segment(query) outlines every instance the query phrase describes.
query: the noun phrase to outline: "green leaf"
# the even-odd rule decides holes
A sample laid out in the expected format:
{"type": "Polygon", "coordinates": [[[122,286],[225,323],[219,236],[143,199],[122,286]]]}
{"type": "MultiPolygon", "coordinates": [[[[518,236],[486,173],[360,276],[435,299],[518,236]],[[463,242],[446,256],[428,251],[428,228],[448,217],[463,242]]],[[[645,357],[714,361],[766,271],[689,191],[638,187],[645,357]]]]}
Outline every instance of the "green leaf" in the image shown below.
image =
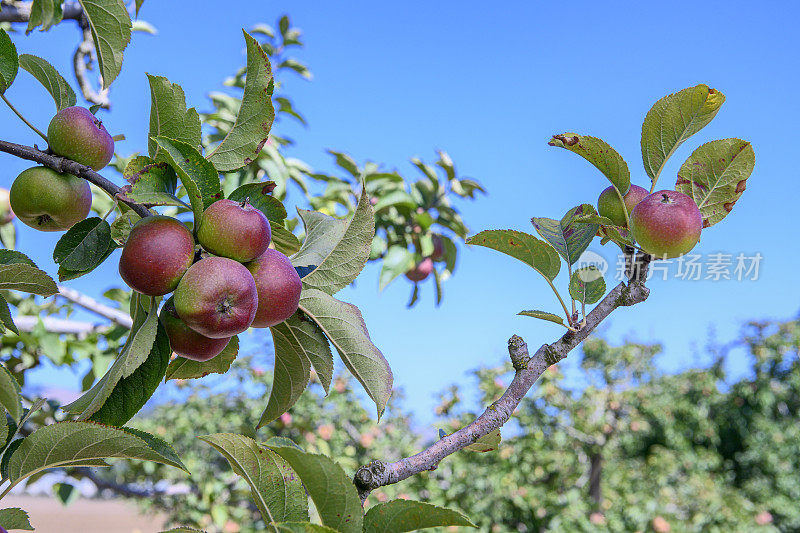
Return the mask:
{"type": "Polygon", "coordinates": [[[0,289],[16,290],[44,296],[50,296],[57,293],[58,289],[54,281],[43,271],[33,266],[27,264],[15,263],[16,264],[0,265],[0,289]]]}
{"type": "Polygon", "coordinates": [[[283,522],[281,523],[271,523],[270,525],[276,529],[278,533],[337,533],[337,530],[321,525],[308,522],[283,522]]]}
{"type": "Polygon", "coordinates": [[[122,175],[131,185],[131,190],[126,195],[134,201],[150,206],[161,205],[167,205],[191,208],[176,196],[177,182],[177,176],[175,172],[166,161],[157,162],[147,156],[137,156],[129,161],[122,175]]]}
{"type": "Polygon", "coordinates": [[[121,429],[136,436],[143,440],[148,446],[150,448],[165,458],[169,462],[165,464],[176,465],[183,470],[188,472],[172,446],[160,438],[144,431],[136,428],[125,427],[121,429]]]}
{"type": "Polygon", "coordinates": [[[364,533],[401,533],[435,527],[454,526],[478,527],[460,512],[417,501],[399,499],[373,505],[367,512],[364,521],[364,533]]]}
{"type": "Polygon", "coordinates": [[[139,12],[144,1],[145,0],[135,0],[135,16],[138,17],[139,13],[139,12]]]}
{"type": "Polygon", "coordinates": [[[128,211],[121,214],[112,222],[110,229],[112,239],[120,246],[124,246],[128,238],[133,227],[141,218],[139,215],[132,211],[128,211]]]}
{"type": "Polygon", "coordinates": [[[17,529],[29,531],[33,531],[34,529],[30,523],[28,513],[20,508],[8,508],[4,509],[0,509],[0,526],[7,530],[12,530],[17,529]]]}
{"type": "Polygon", "coordinates": [[[502,439],[500,429],[497,429],[481,437],[471,444],[461,450],[482,453],[497,450],[502,439]]]}
{"type": "Polygon", "coordinates": [[[745,190],[747,181],[753,171],[755,163],[755,154],[750,143],[741,139],[732,138],[712,141],[697,148],[679,169],[676,190],[692,197],[700,209],[704,228],[714,225],[726,217],[745,190]]]}
{"type": "Polygon", "coordinates": [[[90,422],[75,422],[65,421],[41,427],[25,438],[11,457],[8,466],[10,479],[14,482],[47,469],[79,465],[103,463],[106,458],[123,458],[147,460],[175,467],[185,471],[184,465],[169,455],[150,445],[144,440],[126,428],[113,428],[90,422]]]}
{"type": "Polygon", "coordinates": [[[55,483],[52,488],[55,498],[65,507],[72,503],[80,496],[80,492],[74,485],[67,483],[55,483]]]}
{"type": "Polygon", "coordinates": [[[605,244],[609,240],[613,241],[623,249],[627,246],[634,247],[635,243],[632,238],[628,229],[623,227],[610,225],[608,226],[600,226],[601,240],[601,244],[605,244]]]}
{"type": "Polygon", "coordinates": [[[121,71],[124,51],[130,41],[132,25],[131,20],[123,0],[79,0],[89,24],[94,41],[103,82],[103,89],[108,88],[121,71]]]}
{"type": "Polygon", "coordinates": [[[20,263],[25,264],[32,266],[36,266],[34,262],[27,256],[23,253],[15,250],[0,250],[0,265],[7,265],[20,263]]]}
{"type": "Polygon", "coordinates": [[[8,304],[5,298],[0,294],[0,331],[10,330],[19,336],[19,331],[13,320],[8,304]]]}
{"type": "Polygon", "coordinates": [[[558,253],[553,247],[529,234],[513,230],[485,230],[470,238],[466,242],[471,245],[482,246],[499,251],[517,259],[530,266],[546,278],[551,281],[558,275],[561,264],[558,253]]]}
{"type": "Polygon", "coordinates": [[[71,227],[59,240],[54,248],[53,257],[55,263],[68,270],[83,271],[95,268],[104,259],[109,246],[114,246],[111,237],[111,228],[107,222],[97,217],[92,217],[79,222],[71,227]]]}
{"type": "Polygon", "coordinates": [[[392,207],[398,208],[413,209],[417,207],[417,203],[410,194],[403,190],[396,190],[384,195],[380,195],[374,207],[375,214],[383,210],[392,207]]]}
{"type": "Polygon", "coordinates": [[[201,220],[204,210],[215,201],[222,198],[219,175],[211,163],[202,157],[196,148],[186,143],[172,140],[159,136],[156,141],[166,159],[177,173],[188,194],[194,215],[195,222],[201,220]]]}
{"type": "Polygon", "coordinates": [[[104,254],[95,265],[85,270],[77,271],[67,269],[63,267],[59,267],[58,272],[59,280],[63,282],[83,276],[89,273],[102,263],[116,250],[116,246],[113,241],[104,254]]]}
{"type": "Polygon", "coordinates": [[[317,267],[302,279],[304,288],[317,289],[332,295],[351,283],[359,274],[368,260],[372,241],[375,231],[375,224],[373,211],[366,189],[362,187],[362,192],[356,209],[352,217],[344,220],[336,219],[317,212],[298,210],[306,228],[306,238],[300,250],[292,259],[292,264],[296,267],[317,267]]]}
{"type": "Polygon", "coordinates": [[[262,211],[267,218],[272,222],[281,223],[287,218],[287,212],[281,201],[272,196],[271,192],[274,187],[274,182],[267,182],[263,183],[253,183],[242,185],[228,195],[228,199],[241,202],[247,199],[252,206],[262,211]]]}
{"type": "Polygon", "coordinates": [[[250,487],[252,496],[265,522],[284,521],[301,521],[309,519],[307,497],[300,481],[295,475],[285,459],[270,449],[245,436],[227,433],[222,433],[197,437],[216,449],[229,463],[233,471],[244,479],[250,487]]]}
{"type": "Polygon", "coordinates": [[[148,153],[153,160],[161,161],[158,144],[155,138],[162,137],[188,144],[196,149],[201,143],[201,126],[199,116],[195,108],[187,108],[185,94],[181,86],[170,82],[167,78],[148,74],[151,96],[150,127],[148,141],[148,153]]]}
{"type": "Polygon", "coordinates": [[[272,233],[272,242],[277,250],[285,255],[290,256],[298,252],[301,248],[301,244],[298,238],[281,224],[271,222],[270,224],[272,233]]]}
{"type": "Polygon", "coordinates": [[[0,27],[0,94],[3,94],[12,84],[17,74],[19,67],[19,60],[15,46],[6,32],[0,27]]]}
{"type": "Polygon", "coordinates": [[[601,171],[611,183],[622,195],[626,194],[630,186],[630,172],[627,164],[617,151],[603,140],[592,136],[579,135],[575,133],[565,133],[552,137],[548,145],[564,148],[583,157],[601,171]]]}
{"type": "Polygon", "coordinates": [[[31,74],[34,78],[38,80],[51,95],[56,105],[58,111],[76,104],[77,100],[74,91],[66,80],[50,63],[43,59],[33,55],[27,54],[23,54],[19,56],[19,66],[31,74]]]}
{"type": "Polygon", "coordinates": [[[4,364],[0,364],[0,404],[9,414],[14,421],[19,423],[22,415],[22,402],[20,385],[4,364]]]}
{"type": "Polygon", "coordinates": [[[539,234],[570,264],[574,264],[589,245],[600,227],[595,224],[575,224],[575,217],[587,214],[597,214],[590,204],[582,204],[568,211],[560,221],[547,218],[531,218],[532,223],[539,234]]]}
{"type": "Polygon", "coordinates": [[[272,99],[274,83],[269,57],[262,48],[259,42],[243,30],[247,48],[247,69],[243,97],[236,121],[222,142],[207,157],[221,173],[236,170],[250,163],[258,156],[268,139],[275,115],[272,99]]]}
{"type": "Polygon", "coordinates": [[[37,27],[41,25],[41,31],[48,31],[52,26],[61,22],[63,15],[61,4],[61,0],[33,0],[30,9],[30,14],[26,34],[30,33],[37,27]]]}
{"type": "Polygon", "coordinates": [[[518,313],[518,315],[531,317],[540,319],[556,323],[565,326],[567,325],[564,322],[564,318],[558,315],[551,313],[543,311],[537,310],[525,310],[518,313]]]}
{"type": "Polygon", "coordinates": [[[4,246],[9,249],[15,248],[16,244],[16,231],[15,227],[13,223],[7,223],[9,224],[0,225],[0,242],[4,246]]]}
{"type": "Polygon", "coordinates": [[[704,127],[712,120],[725,100],[725,96],[720,92],[704,84],[700,84],[666,96],[655,103],[646,116],[642,127],[641,148],[645,170],[652,182],[656,183],[666,161],[684,141],[704,127]]]}
{"type": "Polygon", "coordinates": [[[404,246],[396,245],[389,248],[383,259],[381,271],[379,277],[379,290],[383,290],[391,281],[413,268],[415,263],[415,255],[404,246]]]}
{"type": "Polygon", "coordinates": [[[169,363],[165,376],[165,380],[174,379],[186,379],[201,378],[212,373],[223,374],[227,372],[238,354],[239,348],[239,343],[238,336],[234,336],[220,354],[210,360],[202,362],[192,360],[181,357],[177,357],[169,363]]]}
{"type": "Polygon", "coordinates": [[[292,407],[308,385],[310,374],[310,365],[312,361],[325,366],[317,371],[326,390],[332,378],[333,362],[329,344],[325,336],[315,324],[300,318],[296,314],[287,320],[270,328],[273,337],[275,357],[273,384],[267,406],[261,416],[257,428],[262,427],[278,417],[292,407]]]}
{"type": "Polygon", "coordinates": [[[323,524],[343,533],[362,533],[363,512],[360,499],[352,481],[334,461],[323,455],[307,453],[292,447],[272,447],[271,449],[286,460],[299,477],[315,505],[323,524]]]}
{"type": "Polygon", "coordinates": [[[364,387],[369,396],[376,402],[378,418],[382,415],[392,391],[393,375],[388,363],[381,352],[372,342],[361,314],[358,308],[350,304],[342,302],[317,289],[304,289],[301,294],[300,309],[310,317],[322,330],[337,350],[348,369],[364,387]]]}
{"type": "Polygon", "coordinates": [[[587,305],[593,304],[599,301],[605,293],[606,287],[604,279],[601,272],[595,266],[591,265],[578,269],[572,273],[569,284],[569,292],[572,298],[587,305]]]}

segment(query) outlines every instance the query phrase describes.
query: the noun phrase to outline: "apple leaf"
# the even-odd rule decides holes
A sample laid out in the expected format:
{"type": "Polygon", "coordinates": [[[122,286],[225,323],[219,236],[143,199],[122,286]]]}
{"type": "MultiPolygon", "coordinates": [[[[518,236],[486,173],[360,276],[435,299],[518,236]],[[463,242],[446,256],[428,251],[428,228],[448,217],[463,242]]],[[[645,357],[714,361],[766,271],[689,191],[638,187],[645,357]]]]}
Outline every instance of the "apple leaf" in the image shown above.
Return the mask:
{"type": "Polygon", "coordinates": [[[161,161],[159,144],[155,141],[159,137],[164,137],[171,140],[183,142],[197,149],[201,143],[201,126],[199,116],[195,108],[187,108],[185,94],[181,86],[170,82],[167,78],[148,74],[151,96],[150,125],[148,141],[148,153],[153,160],[161,161]]]}
{"type": "Polygon", "coordinates": [[[37,26],[42,26],[41,31],[48,31],[52,26],[61,22],[63,15],[61,4],[61,0],[33,0],[31,5],[29,19],[26,34],[31,33],[37,26]]]}
{"type": "Polygon", "coordinates": [[[531,317],[540,319],[556,323],[565,326],[564,319],[563,317],[555,314],[543,311],[537,310],[525,310],[518,313],[518,315],[531,317]]]}
{"type": "Polygon", "coordinates": [[[7,508],[3,509],[0,509],[0,526],[7,530],[16,530],[34,531],[34,527],[30,523],[28,513],[20,508],[7,508]]]}
{"type": "Polygon", "coordinates": [[[276,523],[274,522],[269,525],[274,528],[279,533],[337,533],[337,530],[331,528],[323,525],[306,522],[288,522],[276,523]]]}
{"type": "Polygon", "coordinates": [[[239,343],[238,336],[233,336],[227,345],[219,355],[207,361],[201,362],[188,359],[181,357],[177,357],[170,362],[165,375],[165,381],[171,379],[186,379],[201,378],[212,373],[223,374],[227,372],[238,354],[239,348],[239,343]]]}
{"type": "Polygon", "coordinates": [[[583,157],[601,171],[611,183],[622,195],[626,194],[630,186],[630,172],[627,164],[617,151],[600,138],[572,133],[565,133],[551,137],[548,145],[564,148],[583,157]]]}
{"type": "Polygon", "coordinates": [[[609,225],[607,226],[601,226],[599,231],[601,235],[601,245],[605,245],[609,240],[617,244],[624,251],[625,247],[631,247],[635,246],[635,242],[632,237],[628,229],[620,226],[609,225]]]}
{"type": "Polygon", "coordinates": [[[230,200],[242,202],[247,199],[250,204],[257,209],[263,212],[266,217],[272,222],[282,223],[287,217],[287,213],[285,208],[281,202],[270,193],[274,187],[274,182],[266,182],[264,183],[252,183],[243,185],[234,190],[228,197],[230,200]]]}
{"type": "Polygon", "coordinates": [[[257,157],[268,140],[275,114],[272,99],[274,83],[269,57],[262,48],[259,42],[243,30],[247,48],[247,69],[243,97],[236,121],[222,142],[207,157],[220,172],[228,172],[236,170],[250,163],[257,157]]]}
{"type": "Polygon", "coordinates": [[[27,256],[23,253],[15,250],[0,249],[0,265],[16,264],[17,263],[26,264],[32,266],[36,266],[34,262],[27,256]]]}
{"type": "Polygon", "coordinates": [[[381,271],[379,277],[379,290],[383,290],[392,281],[399,276],[407,272],[415,266],[415,255],[404,246],[398,245],[394,245],[389,248],[383,259],[381,271]]]}
{"type": "Polygon", "coordinates": [[[741,139],[732,138],[716,140],[702,145],[693,152],[679,170],[676,190],[693,198],[701,212],[704,228],[714,225],[726,217],[745,190],[747,181],[753,171],[755,163],[755,153],[750,143],[741,139]]]}
{"type": "Polygon", "coordinates": [[[601,272],[595,266],[591,265],[578,269],[572,273],[569,284],[569,292],[572,298],[587,305],[596,303],[602,298],[605,293],[606,287],[604,279],[601,272]]]}
{"type": "Polygon", "coordinates": [[[7,33],[0,27],[0,94],[3,94],[12,84],[17,74],[19,67],[19,61],[16,48],[7,33]]]}
{"type": "Polygon", "coordinates": [[[166,161],[157,162],[147,156],[137,156],[129,161],[124,170],[123,176],[130,184],[130,191],[125,195],[135,201],[149,206],[164,205],[192,208],[176,196],[177,178],[175,171],[166,161]]]}
{"type": "Polygon", "coordinates": [[[359,309],[353,305],[339,301],[326,293],[317,289],[304,289],[301,294],[300,309],[310,317],[321,329],[337,350],[347,368],[364,387],[369,396],[376,402],[378,418],[382,415],[392,391],[393,375],[388,363],[381,352],[372,342],[359,309]]]}
{"type": "Polygon", "coordinates": [[[252,496],[265,522],[282,521],[308,520],[308,500],[302,484],[286,460],[269,448],[256,442],[251,438],[236,434],[221,433],[197,437],[216,449],[228,462],[235,473],[243,478],[250,487],[252,496]]]}
{"type": "Polygon", "coordinates": [[[8,304],[7,300],[0,294],[0,332],[4,333],[6,329],[10,330],[19,336],[19,331],[16,325],[13,320],[8,304]]]}
{"type": "Polygon", "coordinates": [[[363,513],[361,502],[354,484],[337,463],[323,455],[307,453],[293,447],[278,446],[269,448],[286,460],[299,477],[314,503],[323,524],[342,533],[362,533],[363,513]]]}
{"type": "Polygon", "coordinates": [[[304,288],[318,289],[332,295],[351,283],[363,269],[368,259],[375,230],[374,213],[365,187],[362,187],[360,198],[352,217],[344,220],[333,218],[318,212],[298,210],[306,229],[306,238],[300,250],[292,259],[292,264],[296,267],[317,265],[314,269],[302,279],[304,288]]]}
{"type": "Polygon", "coordinates": [[[575,217],[587,214],[597,214],[591,204],[583,204],[569,210],[560,221],[547,218],[531,218],[532,224],[537,231],[570,265],[575,263],[590,244],[599,229],[599,224],[575,224],[575,217]]]}
{"type": "Polygon", "coordinates": [[[298,238],[281,224],[276,222],[270,222],[272,234],[272,242],[277,250],[285,255],[290,256],[298,252],[301,248],[301,244],[298,238]]]}
{"type": "Polygon", "coordinates": [[[131,39],[132,23],[125,4],[123,0],[79,0],[91,30],[97,54],[104,89],[108,88],[121,71],[124,51],[131,39]]]}
{"type": "Polygon", "coordinates": [[[397,499],[386,502],[375,504],[367,512],[364,518],[364,533],[401,533],[436,527],[453,526],[478,527],[460,512],[417,501],[397,499]]]}
{"type": "Polygon", "coordinates": [[[54,262],[65,269],[75,271],[83,271],[92,269],[99,265],[105,258],[109,247],[113,245],[110,226],[106,221],[96,217],[91,217],[75,224],[62,236],[56,244],[53,253],[54,262]]]}
{"type": "Polygon", "coordinates": [[[473,452],[484,453],[497,450],[502,438],[500,429],[497,429],[479,438],[471,444],[463,448],[462,451],[469,451],[473,452]]]}
{"type": "Polygon", "coordinates": [[[652,182],[654,187],[667,160],[684,141],[707,125],[715,116],[725,100],[725,96],[719,91],[711,88],[703,83],[666,96],[657,101],[647,113],[642,127],[641,148],[645,170],[652,182]]]}
{"type": "Polygon", "coordinates": [[[59,281],[65,281],[77,278],[85,275],[91,272],[106,260],[117,248],[116,243],[112,240],[109,244],[109,246],[101,258],[92,266],[84,270],[71,270],[59,265],[58,273],[59,281]]]}
{"type": "Polygon", "coordinates": [[[22,415],[22,409],[21,388],[18,382],[6,367],[6,366],[0,363],[0,404],[8,413],[15,422],[19,423],[22,415]]]}
{"type": "Polygon", "coordinates": [[[517,259],[530,266],[551,282],[560,272],[561,263],[558,254],[554,248],[545,242],[529,234],[513,230],[485,230],[466,240],[468,245],[483,246],[501,252],[517,259]]]}
{"type": "Polygon", "coordinates": [[[57,483],[52,486],[53,495],[64,507],[68,506],[76,500],[80,496],[80,492],[74,485],[67,483],[57,483]]]}
{"type": "Polygon", "coordinates": [[[58,289],[54,281],[43,271],[29,264],[17,263],[12,264],[0,265],[0,289],[16,290],[44,296],[51,296],[57,293],[58,289]]]}
{"type": "Polygon", "coordinates": [[[19,56],[19,66],[31,74],[35,79],[39,81],[50,94],[55,102],[58,111],[76,104],[77,100],[75,93],[67,81],[50,63],[43,59],[29,54],[23,54],[19,56]]]}
{"type": "Polygon", "coordinates": [[[141,218],[139,215],[132,211],[128,211],[117,216],[111,225],[111,237],[118,246],[124,246],[128,238],[133,227],[141,218]]]}

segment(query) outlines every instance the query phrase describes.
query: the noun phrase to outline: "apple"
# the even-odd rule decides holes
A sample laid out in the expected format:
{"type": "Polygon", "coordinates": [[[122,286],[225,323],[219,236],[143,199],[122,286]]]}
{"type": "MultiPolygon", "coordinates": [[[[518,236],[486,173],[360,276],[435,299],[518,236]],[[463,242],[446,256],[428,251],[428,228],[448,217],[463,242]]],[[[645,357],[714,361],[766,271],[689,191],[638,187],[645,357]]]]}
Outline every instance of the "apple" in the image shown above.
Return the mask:
{"type": "Polygon", "coordinates": [[[436,262],[444,260],[445,248],[443,238],[439,235],[433,234],[432,238],[434,250],[431,256],[431,259],[436,262]]]}
{"type": "Polygon", "coordinates": [[[9,192],[9,202],[12,210],[21,221],[29,226],[42,231],[65,231],[76,223],[86,218],[90,210],[92,199],[91,190],[87,181],[70,174],[61,174],[47,167],[37,166],[23,171],[14,181],[9,192]]]}
{"type": "Polygon", "coordinates": [[[274,249],[267,249],[264,253],[253,261],[245,264],[255,280],[258,294],[258,307],[252,327],[270,327],[284,321],[290,317],[297,311],[302,287],[302,283],[298,274],[287,256],[274,249]]]}
{"type": "Polygon", "coordinates": [[[181,278],[193,262],[195,254],[195,244],[191,232],[179,221],[170,217],[158,215],[144,218],[138,221],[131,230],[124,247],[119,262],[119,274],[130,287],[139,292],[151,296],[162,296],[175,290],[181,278]]]}
{"type": "Polygon", "coordinates": [[[3,225],[7,224],[13,220],[15,216],[10,204],[10,191],[4,188],[0,188],[0,225],[3,225]]]}
{"type": "MultiPolygon", "coordinates": [[[[613,186],[609,186],[600,194],[597,205],[599,214],[612,220],[615,225],[623,227],[627,227],[625,216],[618,194],[613,186]]],[[[630,185],[628,192],[623,197],[625,206],[629,215],[637,204],[643,200],[649,194],[647,190],[636,185],[630,185]]]]}
{"type": "Polygon", "coordinates": [[[221,353],[229,342],[231,338],[209,338],[191,329],[179,316],[174,306],[174,298],[170,297],[165,303],[160,311],[159,318],[167,334],[172,351],[177,355],[189,359],[202,362],[212,359],[221,353]]]}
{"type": "Polygon", "coordinates": [[[682,193],[670,190],[662,190],[649,195],[634,208],[631,214],[632,235],[643,250],[657,258],[673,258],[689,252],[699,241],[703,223],[701,212],[692,198],[682,193]]]}
{"type": "Polygon", "coordinates": [[[48,128],[48,139],[51,150],[56,154],[90,167],[96,171],[105,167],[113,157],[114,151],[114,141],[101,122],[88,109],[74,105],[61,110],[52,118],[48,128]]]}
{"type": "Polygon", "coordinates": [[[213,338],[222,338],[231,337],[248,329],[255,317],[258,306],[258,295],[255,281],[249,270],[240,263],[228,258],[220,257],[208,257],[197,262],[190,267],[180,281],[174,295],[174,305],[178,314],[190,328],[205,336],[213,338]]]}
{"type": "Polygon", "coordinates": [[[214,202],[206,209],[201,219],[197,234],[198,240],[205,250],[215,255],[229,258],[241,262],[248,262],[261,255],[269,246],[271,239],[271,229],[268,219],[261,211],[249,204],[248,200],[241,202],[225,199],[214,202]]]}
{"type": "Polygon", "coordinates": [[[425,279],[433,272],[434,267],[432,259],[429,256],[420,261],[414,267],[405,273],[405,275],[410,281],[417,282],[423,281],[425,279]]]}

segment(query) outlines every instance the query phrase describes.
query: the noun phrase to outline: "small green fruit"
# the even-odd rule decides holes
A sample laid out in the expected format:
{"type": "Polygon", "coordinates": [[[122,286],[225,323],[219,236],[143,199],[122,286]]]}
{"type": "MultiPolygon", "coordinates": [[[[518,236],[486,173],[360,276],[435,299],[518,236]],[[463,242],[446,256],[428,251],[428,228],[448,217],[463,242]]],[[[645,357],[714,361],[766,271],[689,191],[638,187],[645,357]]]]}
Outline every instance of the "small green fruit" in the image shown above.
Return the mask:
{"type": "Polygon", "coordinates": [[[203,214],[197,233],[198,240],[205,250],[215,255],[232,259],[241,262],[248,262],[260,256],[268,247],[271,240],[271,228],[268,220],[264,214],[246,201],[238,202],[227,199],[223,199],[215,202],[208,207],[203,214]]]}
{"type": "Polygon", "coordinates": [[[632,234],[641,248],[656,258],[673,258],[689,252],[699,241],[703,224],[701,212],[691,197],[676,191],[664,190],[649,195],[636,206],[631,214],[632,234]]]}
{"type": "MultiPolygon", "coordinates": [[[[625,216],[619,197],[614,187],[610,186],[601,193],[598,200],[598,213],[602,216],[609,218],[616,226],[627,227],[625,216]]],[[[647,190],[636,185],[631,185],[627,193],[623,196],[629,217],[635,206],[645,198],[649,194],[647,190]]]]}
{"type": "Polygon", "coordinates": [[[33,167],[22,172],[14,181],[9,193],[10,206],[15,214],[24,224],[42,231],[65,231],[76,223],[86,218],[91,208],[92,196],[88,182],[71,174],[62,174],[46,167],[33,167]]]}
{"type": "Polygon", "coordinates": [[[174,300],[171,296],[165,303],[161,310],[159,317],[169,339],[171,349],[177,355],[189,359],[202,362],[212,359],[221,353],[229,342],[231,338],[221,338],[217,339],[206,337],[191,329],[179,316],[174,306],[174,300]]]}
{"type": "Polygon", "coordinates": [[[96,171],[105,167],[113,157],[114,151],[114,141],[101,122],[88,109],[77,106],[61,109],[51,120],[48,129],[48,139],[50,147],[54,153],[90,167],[96,171]]]}

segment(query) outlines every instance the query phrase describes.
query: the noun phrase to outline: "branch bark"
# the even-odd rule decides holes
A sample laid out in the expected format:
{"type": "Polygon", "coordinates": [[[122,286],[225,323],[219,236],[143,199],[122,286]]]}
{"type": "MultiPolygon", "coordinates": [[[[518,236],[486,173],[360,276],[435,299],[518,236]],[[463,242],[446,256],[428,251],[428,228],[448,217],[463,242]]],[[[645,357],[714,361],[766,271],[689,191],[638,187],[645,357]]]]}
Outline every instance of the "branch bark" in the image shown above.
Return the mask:
{"type": "Polygon", "coordinates": [[[128,314],[109,306],[105,305],[82,293],[74,289],[62,285],[58,285],[59,293],[60,296],[87,310],[107,319],[120,326],[128,328],[132,328],[132,319],[128,314]]]}
{"type": "MultiPolygon", "coordinates": [[[[0,22],[21,23],[29,22],[32,2],[12,1],[14,2],[3,2],[2,11],[0,11],[0,22]]],[[[83,10],[78,2],[66,2],[63,6],[63,20],[79,20],[83,15],[83,10]]]]}

